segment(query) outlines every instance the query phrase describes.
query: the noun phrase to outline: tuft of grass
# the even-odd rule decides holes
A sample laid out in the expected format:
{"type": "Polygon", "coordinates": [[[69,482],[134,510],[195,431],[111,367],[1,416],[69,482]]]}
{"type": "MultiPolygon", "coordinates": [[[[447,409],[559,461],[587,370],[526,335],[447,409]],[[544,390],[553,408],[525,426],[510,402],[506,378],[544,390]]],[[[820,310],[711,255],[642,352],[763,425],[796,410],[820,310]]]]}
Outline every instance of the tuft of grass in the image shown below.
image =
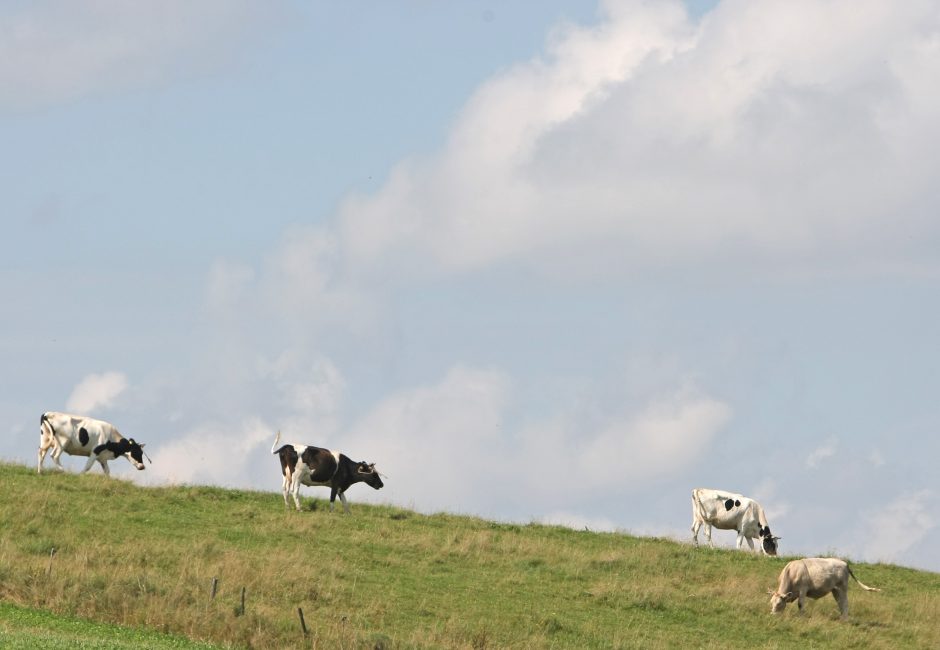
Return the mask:
{"type": "Polygon", "coordinates": [[[11,647],[35,636],[39,647],[124,647],[124,633],[139,647],[292,648],[617,648],[732,647],[802,648],[807,647],[940,648],[940,575],[888,565],[852,563],[857,576],[885,591],[877,595],[850,588],[850,622],[841,622],[833,599],[812,600],[802,617],[790,606],[782,616],[771,616],[766,593],[789,558],[763,558],[736,551],[700,549],[667,540],[573,530],[555,526],[506,524],[441,513],[425,515],[394,507],[357,504],[353,492],[352,516],[329,512],[326,500],[307,499],[303,512],[285,509],[280,494],[197,486],[145,488],[99,475],[37,474],[26,466],[0,465],[0,610],[0,645],[11,647]],[[43,621],[67,620],[70,627],[25,624],[26,611],[43,621]],[[302,607],[309,635],[302,636],[297,608],[302,607]],[[213,579],[219,587],[211,599],[213,579]]]}

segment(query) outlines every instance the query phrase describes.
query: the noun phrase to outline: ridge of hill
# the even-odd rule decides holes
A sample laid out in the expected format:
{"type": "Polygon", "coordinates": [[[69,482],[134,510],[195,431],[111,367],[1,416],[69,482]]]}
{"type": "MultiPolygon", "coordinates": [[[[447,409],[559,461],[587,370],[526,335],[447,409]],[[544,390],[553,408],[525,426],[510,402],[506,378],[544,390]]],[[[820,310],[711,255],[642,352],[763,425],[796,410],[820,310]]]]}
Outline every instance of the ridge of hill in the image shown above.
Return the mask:
{"type": "MultiPolygon", "coordinates": [[[[115,624],[151,639],[149,647],[326,648],[555,648],[796,647],[940,648],[940,574],[883,564],[851,563],[860,580],[884,591],[870,594],[852,585],[849,592],[850,621],[841,623],[833,598],[811,601],[802,617],[792,605],[781,615],[770,615],[767,592],[789,557],[766,558],[739,551],[698,548],[671,540],[575,530],[555,526],[506,524],[444,513],[425,515],[392,506],[358,504],[352,490],[352,515],[329,514],[326,500],[306,498],[304,512],[286,511],[280,494],[197,486],[147,488],[96,474],[51,473],[40,475],[22,465],[0,464],[0,641],[28,637],[37,609],[71,621],[64,627],[87,625],[87,639],[115,624]],[[303,636],[297,608],[302,608],[308,634],[303,636]]],[[[55,639],[55,623],[47,647],[78,647],[55,639]]],[[[126,647],[89,644],[80,647],[126,647]]]]}

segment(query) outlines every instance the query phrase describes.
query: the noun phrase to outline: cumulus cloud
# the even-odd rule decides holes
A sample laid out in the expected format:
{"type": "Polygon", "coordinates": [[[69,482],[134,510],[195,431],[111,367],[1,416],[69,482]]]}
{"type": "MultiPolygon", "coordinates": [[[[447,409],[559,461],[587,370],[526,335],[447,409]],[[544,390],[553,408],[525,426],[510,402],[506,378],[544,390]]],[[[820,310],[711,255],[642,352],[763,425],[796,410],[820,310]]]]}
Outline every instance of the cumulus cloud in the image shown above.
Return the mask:
{"type": "Polygon", "coordinates": [[[531,513],[558,511],[559,504],[577,504],[598,490],[630,491],[642,486],[645,479],[670,476],[694,461],[731,417],[731,407],[688,386],[650,400],[627,413],[601,414],[598,422],[581,421],[582,404],[576,404],[536,421],[510,426],[515,382],[505,372],[456,366],[436,385],[405,390],[384,400],[344,437],[358,449],[368,450],[371,460],[377,459],[381,470],[393,477],[382,497],[412,504],[422,510],[457,510],[482,507],[489,512],[501,506],[531,513]],[[421,458],[421,472],[413,472],[415,458],[421,458]]]}
{"type": "Polygon", "coordinates": [[[85,377],[75,386],[66,403],[66,407],[69,411],[81,414],[90,414],[97,409],[106,409],[112,406],[117,398],[127,387],[128,383],[125,374],[115,371],[110,371],[99,374],[91,374],[85,377]]]}
{"type": "Polygon", "coordinates": [[[232,57],[242,41],[282,11],[279,4],[249,0],[207,0],[196,2],[181,0],[150,0],[130,3],[117,0],[100,0],[77,3],[42,0],[0,8],[0,108],[27,108],[71,99],[95,91],[125,88],[158,82],[174,74],[192,75],[193,71],[211,70],[232,57]]]}
{"type": "Polygon", "coordinates": [[[319,356],[311,360],[303,352],[289,348],[272,361],[262,360],[259,366],[261,381],[273,384],[277,401],[283,414],[278,424],[288,440],[325,445],[332,441],[341,424],[345,404],[347,384],[346,379],[332,360],[319,356]]]}
{"type": "Polygon", "coordinates": [[[401,503],[411,503],[423,510],[459,510],[477,506],[505,489],[505,471],[514,460],[506,455],[503,421],[512,386],[510,378],[499,370],[479,369],[456,366],[438,384],[404,390],[383,400],[347,433],[348,454],[370,455],[354,459],[378,462],[377,468],[392,477],[382,497],[401,503]]]}
{"type": "Polygon", "coordinates": [[[602,473],[607,482],[616,482],[615,474],[622,472],[634,481],[638,481],[685,467],[701,454],[713,437],[730,419],[732,411],[728,405],[697,393],[689,388],[684,388],[675,394],[655,400],[639,414],[609,424],[598,433],[579,457],[583,470],[609,465],[616,458],[616,473],[602,473]]]}
{"type": "Polygon", "coordinates": [[[922,490],[916,492],[903,494],[894,500],[875,509],[863,513],[863,518],[866,523],[857,533],[857,539],[862,539],[863,556],[881,561],[898,561],[905,553],[923,540],[932,529],[936,528],[938,520],[938,506],[936,496],[931,490],[922,490]]]}
{"type": "Polygon", "coordinates": [[[700,23],[690,21],[679,2],[604,1],[602,22],[593,27],[569,27],[556,32],[545,56],[510,68],[482,85],[465,105],[444,148],[428,158],[403,160],[377,195],[351,197],[342,208],[338,227],[344,253],[354,268],[387,271],[392,260],[399,269],[473,270],[520,262],[549,272],[587,275],[632,273],[642,269],[747,266],[780,272],[937,273],[929,242],[940,238],[933,215],[937,207],[932,174],[938,155],[940,95],[933,80],[940,76],[939,7],[931,2],[894,3],[888,0],[817,2],[726,1],[700,23]]]}
{"type": "MultiPolygon", "coordinates": [[[[263,451],[267,456],[274,438],[273,427],[256,418],[247,418],[234,426],[206,424],[188,431],[177,440],[162,444],[151,452],[152,464],[148,464],[146,473],[134,474],[134,480],[150,483],[189,484],[208,484],[235,487],[245,487],[245,479],[258,465],[263,451]]],[[[277,463],[269,463],[272,468],[277,463]]]]}

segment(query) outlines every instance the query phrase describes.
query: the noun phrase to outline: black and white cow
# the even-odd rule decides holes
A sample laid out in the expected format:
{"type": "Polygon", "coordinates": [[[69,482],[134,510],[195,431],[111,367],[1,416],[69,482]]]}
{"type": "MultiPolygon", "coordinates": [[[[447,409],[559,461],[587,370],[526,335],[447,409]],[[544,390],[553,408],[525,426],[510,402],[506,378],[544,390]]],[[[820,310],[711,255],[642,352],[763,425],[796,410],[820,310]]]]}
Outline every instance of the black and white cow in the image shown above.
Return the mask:
{"type": "Polygon", "coordinates": [[[761,541],[760,551],[768,555],[776,555],[779,537],[773,536],[763,510],[758,502],[748,497],[727,491],[701,488],[697,488],[692,490],[692,501],[693,521],[691,527],[693,542],[697,546],[699,529],[704,525],[707,542],[712,547],[711,528],[737,531],[737,548],[741,549],[745,540],[752,551],[754,549],[753,538],[761,541]]]}
{"type": "Polygon", "coordinates": [[[280,458],[282,476],[282,489],[285,505],[289,508],[288,493],[292,495],[296,509],[300,512],[299,490],[301,484],[309,486],[326,486],[331,488],[330,503],[330,512],[334,510],[335,498],[339,495],[346,515],[350,512],[344,492],[352,485],[363,481],[378,491],[384,485],[373,463],[357,462],[338,452],[307,445],[287,444],[278,447],[281,432],[278,432],[272,447],[272,454],[277,454],[280,458]]]}
{"type": "Polygon", "coordinates": [[[126,458],[139,470],[145,470],[143,449],[144,445],[123,437],[113,425],[104,421],[82,416],[56,412],[46,412],[41,416],[40,427],[40,441],[37,471],[41,473],[44,459],[48,451],[52,450],[51,457],[59,469],[64,469],[58,458],[64,453],[81,456],[87,456],[88,460],[82,472],[87,472],[96,461],[100,463],[105,474],[110,475],[108,462],[122,456],[126,458]]]}

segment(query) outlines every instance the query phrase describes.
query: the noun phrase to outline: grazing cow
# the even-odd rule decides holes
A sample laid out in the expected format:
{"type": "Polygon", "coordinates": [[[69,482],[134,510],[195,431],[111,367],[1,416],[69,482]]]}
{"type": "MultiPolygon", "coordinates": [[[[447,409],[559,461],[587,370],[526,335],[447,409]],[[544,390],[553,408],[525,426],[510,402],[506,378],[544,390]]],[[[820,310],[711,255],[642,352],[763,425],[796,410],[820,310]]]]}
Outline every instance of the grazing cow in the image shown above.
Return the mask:
{"type": "Polygon", "coordinates": [[[844,560],[833,558],[807,558],[789,562],[780,573],[776,591],[767,590],[771,597],[771,612],[776,613],[782,612],[788,602],[798,601],[799,611],[802,613],[806,597],[817,599],[831,593],[838,604],[842,621],[848,619],[848,602],[847,595],[849,575],[866,591],[881,591],[880,589],[869,587],[859,581],[844,560]]]}
{"type": "Polygon", "coordinates": [[[709,545],[712,546],[711,527],[723,530],[736,530],[738,534],[736,544],[737,548],[742,549],[744,541],[754,550],[753,539],[759,539],[761,543],[759,551],[769,555],[777,555],[777,540],[782,539],[772,535],[763,510],[758,502],[742,495],[720,490],[697,488],[692,490],[692,501],[693,521],[691,527],[694,545],[698,545],[698,532],[701,527],[705,526],[705,535],[709,545]]]}
{"type": "Polygon", "coordinates": [[[312,446],[289,444],[278,447],[281,432],[278,432],[272,447],[272,453],[280,456],[282,475],[282,489],[285,505],[289,508],[288,493],[292,494],[296,509],[300,511],[299,493],[300,485],[315,486],[327,486],[331,488],[330,503],[330,512],[334,510],[335,498],[339,495],[346,515],[350,512],[345,493],[350,486],[358,482],[364,482],[377,490],[384,485],[373,463],[357,462],[338,452],[312,446]]]}
{"type": "Polygon", "coordinates": [[[145,470],[143,444],[139,444],[132,439],[125,439],[111,423],[87,417],[56,412],[46,412],[41,416],[40,427],[40,441],[37,472],[41,473],[44,459],[48,451],[52,450],[51,457],[60,470],[64,468],[58,459],[63,452],[73,455],[87,456],[88,460],[82,472],[87,472],[96,461],[100,463],[105,474],[110,475],[108,462],[122,456],[126,458],[139,470],[145,470]]]}

